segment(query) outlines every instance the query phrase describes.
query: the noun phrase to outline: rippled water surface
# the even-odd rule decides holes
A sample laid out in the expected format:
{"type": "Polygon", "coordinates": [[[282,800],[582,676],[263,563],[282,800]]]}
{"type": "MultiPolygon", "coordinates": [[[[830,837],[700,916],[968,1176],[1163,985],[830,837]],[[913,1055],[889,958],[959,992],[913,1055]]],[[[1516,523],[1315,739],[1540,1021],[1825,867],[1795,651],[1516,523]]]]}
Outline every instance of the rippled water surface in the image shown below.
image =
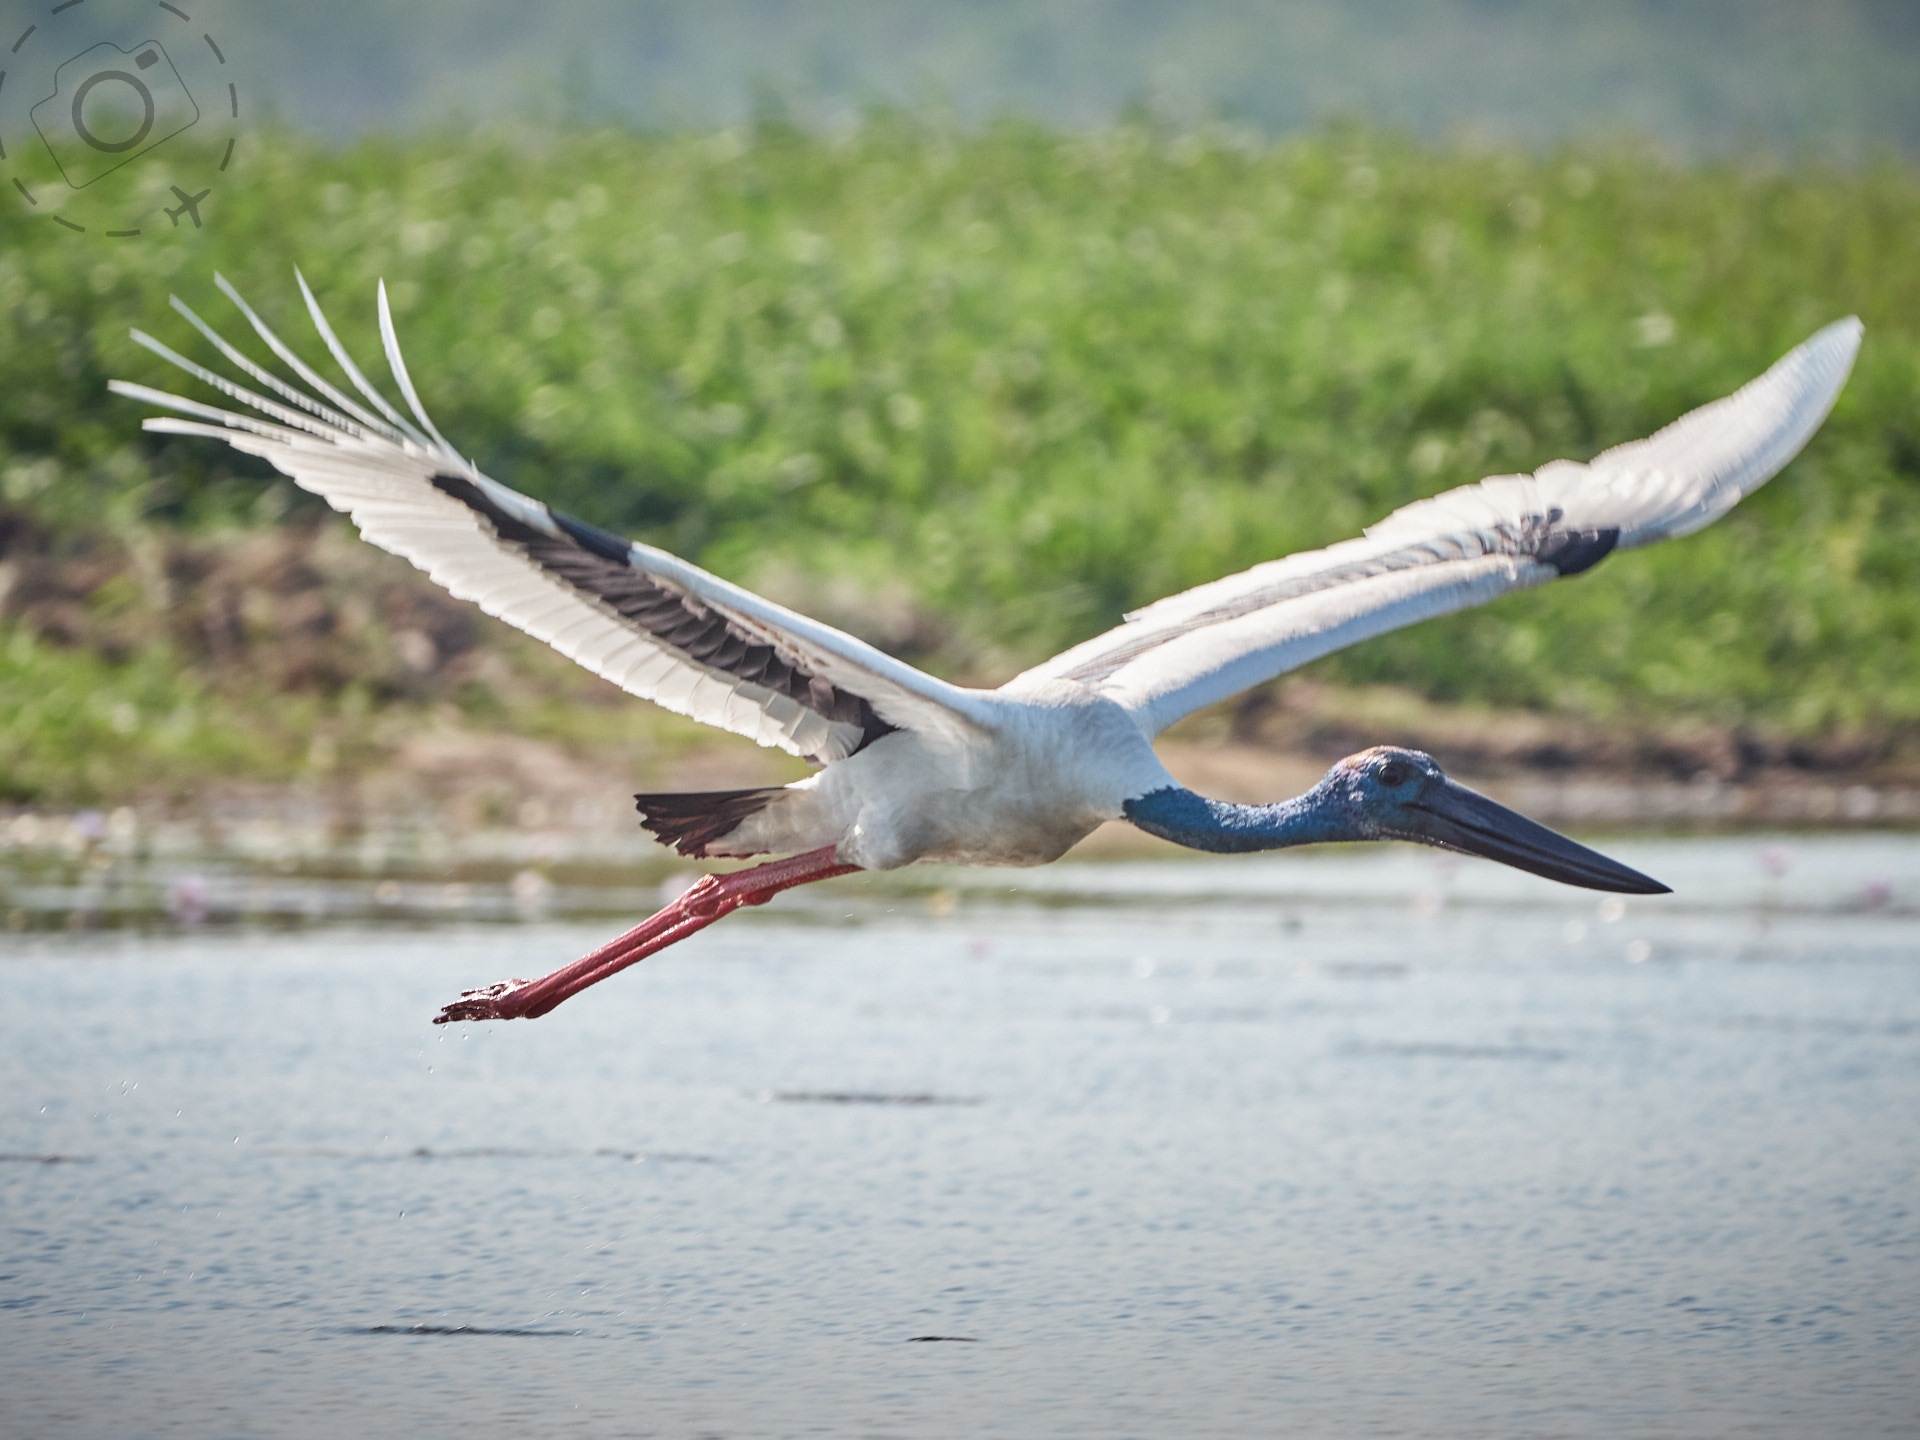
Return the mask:
{"type": "Polygon", "coordinates": [[[1920,1434],[1920,841],[1868,839],[1618,846],[1681,893],[1622,906],[1479,864],[1448,868],[1419,853],[1100,867],[970,878],[932,899],[845,882],[730,921],[537,1021],[435,1031],[426,1021],[459,988],[564,962],[615,927],[597,924],[0,938],[0,1432],[10,1436],[443,1435],[1856,1436],[1920,1434]]]}

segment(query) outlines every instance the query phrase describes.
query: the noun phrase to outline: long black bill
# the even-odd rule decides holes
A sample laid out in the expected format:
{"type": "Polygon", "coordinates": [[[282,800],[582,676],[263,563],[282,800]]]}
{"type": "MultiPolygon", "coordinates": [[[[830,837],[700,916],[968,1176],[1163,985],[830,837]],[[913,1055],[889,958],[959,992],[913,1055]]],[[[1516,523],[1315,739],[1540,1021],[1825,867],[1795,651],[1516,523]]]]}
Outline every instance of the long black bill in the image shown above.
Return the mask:
{"type": "Polygon", "coordinates": [[[1631,894],[1670,893],[1670,887],[1534,822],[1472,790],[1447,780],[1429,788],[1411,807],[1418,816],[1418,840],[1490,859],[1560,882],[1591,889],[1631,894]]]}

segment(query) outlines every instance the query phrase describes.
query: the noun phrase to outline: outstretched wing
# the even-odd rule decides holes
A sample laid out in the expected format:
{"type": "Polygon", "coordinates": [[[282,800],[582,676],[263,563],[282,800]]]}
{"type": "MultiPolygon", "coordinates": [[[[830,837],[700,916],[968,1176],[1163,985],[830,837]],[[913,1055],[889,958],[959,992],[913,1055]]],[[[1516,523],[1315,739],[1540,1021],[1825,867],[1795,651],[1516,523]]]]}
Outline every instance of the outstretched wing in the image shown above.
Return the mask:
{"type": "Polygon", "coordinates": [[[213,437],[262,458],[351,518],[366,539],[409,560],[446,589],[534,636],[630,693],[692,718],[823,764],[850,755],[881,735],[900,728],[965,733],[978,703],[968,692],[937,680],[840,631],[796,614],[662,551],[603,532],[491,480],[451,448],[426,416],[399,351],[384,286],[378,291],[380,326],[390,369],[413,418],[394,408],[356,367],[296,272],[318,334],[360,399],[330,384],[277,336],[221,276],[215,279],[264,343],[301,383],[285,381],[221,337],[176,297],[172,306],[239,372],[271,395],[204,367],[137,330],[136,342],[243,405],[252,413],[218,408],[137,384],[111,381],[113,391],[190,418],[150,417],[148,430],[213,437]]]}
{"type": "Polygon", "coordinates": [[[1587,464],[1556,460],[1534,474],[1493,477],[1402,508],[1355,540],[1286,557],[1158,601],[1126,617],[1124,624],[1063,653],[1013,681],[1064,677],[1092,685],[1133,712],[1150,735],[1197,710],[1344,647],[1426,618],[1470,607],[1586,569],[1613,552],[1692,532],[1714,521],[1786,465],[1822,424],[1852,368],[1863,326],[1851,317],[1828,326],[1736,393],[1690,413],[1653,436],[1606,451],[1587,464]]]}

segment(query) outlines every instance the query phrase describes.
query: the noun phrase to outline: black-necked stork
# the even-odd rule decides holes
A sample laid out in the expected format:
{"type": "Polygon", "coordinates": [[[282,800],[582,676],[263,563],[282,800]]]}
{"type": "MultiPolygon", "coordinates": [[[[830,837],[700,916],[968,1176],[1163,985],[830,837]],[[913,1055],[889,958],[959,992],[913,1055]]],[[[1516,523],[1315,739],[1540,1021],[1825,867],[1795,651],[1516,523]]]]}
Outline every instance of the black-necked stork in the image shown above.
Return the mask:
{"type": "Polygon", "coordinates": [[[790,856],[702,881],[635,929],[549,976],[466,992],[436,1022],[541,1016],[572,995],[732,912],[804,882],[923,861],[1029,866],[1053,861],[1104,822],[1121,819],[1188,848],[1247,852],[1329,841],[1407,840],[1482,856],[1575,886],[1653,894],[1668,888],[1452,782],[1427,754],[1384,746],[1343,759],[1308,793],[1270,806],[1220,803],[1182,788],[1154,754],[1153,738],[1179,718],[1359,640],[1588,569],[1608,555],[1705,527],[1780,470],[1819,428],[1851,370],[1863,327],[1851,317],[1826,327],[1738,392],[1585,464],[1557,460],[1531,475],[1496,476],[1404,507],[1350,542],[1285,557],[1165,599],[991,691],[952,685],[658,549],[601,531],[489,478],[444,440],[425,412],[399,350],[384,285],[377,302],[387,362],[410,415],[400,413],[358,369],[296,273],[317,334],[359,398],[330,383],[281,340],[222,277],[216,282],[294,379],[276,374],[225,340],[176,298],[173,306],[255,390],[134,331],[137,342],[252,411],[246,414],[117,380],[114,391],[176,413],[144,422],[151,431],[213,437],[263,459],[352,518],[365,538],[636,696],[813,761],[819,772],[787,787],[636,796],[644,827],[685,856],[790,856]]]}

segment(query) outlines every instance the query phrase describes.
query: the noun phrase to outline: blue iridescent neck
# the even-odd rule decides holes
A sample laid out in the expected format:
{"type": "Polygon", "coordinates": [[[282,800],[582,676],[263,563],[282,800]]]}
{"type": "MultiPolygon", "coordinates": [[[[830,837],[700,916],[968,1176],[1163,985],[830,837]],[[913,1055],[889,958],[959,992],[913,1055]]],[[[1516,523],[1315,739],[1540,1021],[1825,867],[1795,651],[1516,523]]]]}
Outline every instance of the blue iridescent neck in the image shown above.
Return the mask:
{"type": "Polygon", "coordinates": [[[1336,803],[1324,784],[1303,795],[1271,805],[1244,805],[1214,800],[1180,787],[1167,787],[1123,803],[1123,816],[1142,830],[1189,848],[1220,853],[1239,853],[1358,838],[1345,807],[1336,803]]]}

